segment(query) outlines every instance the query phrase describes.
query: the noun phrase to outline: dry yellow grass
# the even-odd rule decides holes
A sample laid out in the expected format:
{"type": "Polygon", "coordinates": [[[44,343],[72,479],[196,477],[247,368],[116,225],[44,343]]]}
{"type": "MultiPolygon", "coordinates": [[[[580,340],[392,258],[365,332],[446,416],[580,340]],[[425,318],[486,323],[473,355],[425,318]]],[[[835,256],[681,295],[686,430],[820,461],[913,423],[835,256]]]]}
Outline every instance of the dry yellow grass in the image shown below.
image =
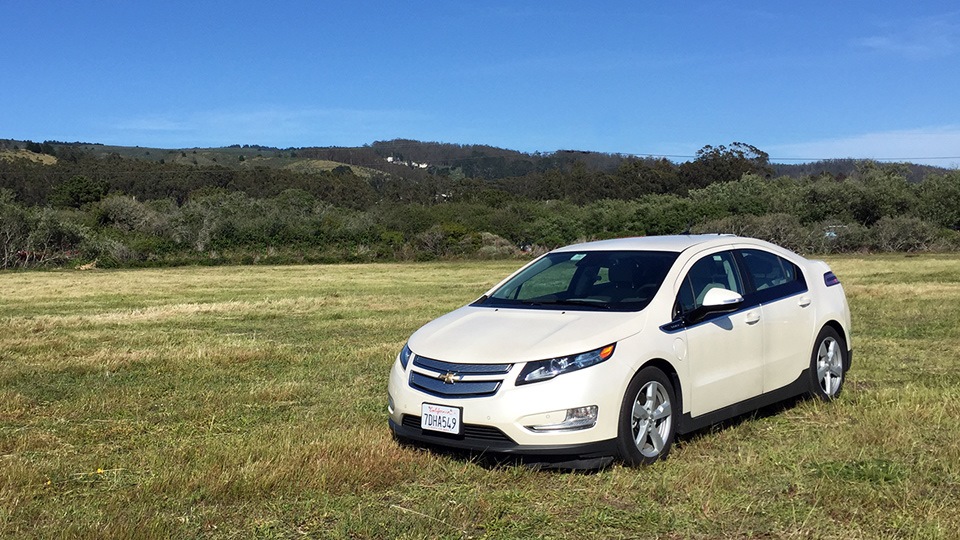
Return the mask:
{"type": "Polygon", "coordinates": [[[286,169],[298,172],[310,173],[313,172],[323,172],[330,171],[341,166],[346,166],[350,168],[352,172],[358,176],[365,178],[372,176],[372,171],[364,167],[348,165],[340,162],[316,159],[302,159],[283,167],[286,169]]]}
{"type": "Polygon", "coordinates": [[[429,319],[473,299],[518,264],[511,262],[269,267],[179,268],[164,270],[0,273],[0,537],[405,538],[636,538],[952,538],[960,527],[960,444],[960,256],[831,258],[852,302],[855,330],[854,370],[838,403],[802,402],[683,438],[668,461],[645,469],[612,468],[595,474],[550,473],[512,466],[488,467],[466,458],[399,446],[389,437],[384,414],[387,370],[408,334],[429,319]]]}
{"type": "Polygon", "coordinates": [[[0,159],[12,160],[13,159],[26,159],[46,165],[52,165],[56,164],[58,160],[55,156],[44,154],[40,154],[22,149],[17,150],[0,150],[0,159]]]}

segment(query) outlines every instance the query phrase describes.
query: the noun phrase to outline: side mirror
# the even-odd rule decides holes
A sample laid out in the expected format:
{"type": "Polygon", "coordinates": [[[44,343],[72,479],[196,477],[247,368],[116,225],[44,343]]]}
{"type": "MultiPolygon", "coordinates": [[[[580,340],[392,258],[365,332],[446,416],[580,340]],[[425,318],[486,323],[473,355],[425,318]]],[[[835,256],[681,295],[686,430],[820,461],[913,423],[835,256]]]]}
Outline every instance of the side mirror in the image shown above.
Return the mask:
{"type": "Polygon", "coordinates": [[[724,288],[716,287],[711,289],[705,294],[702,307],[710,309],[710,311],[724,311],[728,308],[734,308],[744,302],[743,296],[733,291],[724,288]]]}
{"type": "Polygon", "coordinates": [[[700,322],[710,314],[715,313],[731,312],[736,310],[744,303],[744,298],[739,294],[733,291],[719,287],[715,287],[707,292],[704,297],[702,306],[699,307],[688,313],[685,317],[687,324],[694,324],[700,322]]]}

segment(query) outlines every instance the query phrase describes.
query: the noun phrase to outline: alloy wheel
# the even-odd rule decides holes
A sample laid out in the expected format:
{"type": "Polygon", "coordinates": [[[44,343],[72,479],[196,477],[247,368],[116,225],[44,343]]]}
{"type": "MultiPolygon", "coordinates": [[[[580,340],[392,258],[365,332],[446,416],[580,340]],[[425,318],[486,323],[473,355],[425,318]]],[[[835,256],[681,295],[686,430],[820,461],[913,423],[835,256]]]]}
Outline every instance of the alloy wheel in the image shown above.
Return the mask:
{"type": "Polygon", "coordinates": [[[666,388],[657,381],[648,381],[640,390],[635,398],[632,413],[632,432],[634,441],[639,451],[646,457],[658,457],[663,451],[667,440],[670,435],[672,426],[672,411],[669,395],[666,388]]]}

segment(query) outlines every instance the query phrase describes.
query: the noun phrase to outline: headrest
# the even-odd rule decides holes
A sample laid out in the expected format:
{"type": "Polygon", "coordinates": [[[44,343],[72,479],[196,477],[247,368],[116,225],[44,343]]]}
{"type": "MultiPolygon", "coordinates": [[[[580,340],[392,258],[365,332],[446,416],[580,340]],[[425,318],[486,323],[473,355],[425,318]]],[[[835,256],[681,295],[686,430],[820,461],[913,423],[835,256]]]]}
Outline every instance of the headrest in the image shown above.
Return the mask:
{"type": "Polygon", "coordinates": [[[620,260],[609,268],[608,275],[611,282],[626,282],[633,283],[636,266],[632,261],[620,260]]]}

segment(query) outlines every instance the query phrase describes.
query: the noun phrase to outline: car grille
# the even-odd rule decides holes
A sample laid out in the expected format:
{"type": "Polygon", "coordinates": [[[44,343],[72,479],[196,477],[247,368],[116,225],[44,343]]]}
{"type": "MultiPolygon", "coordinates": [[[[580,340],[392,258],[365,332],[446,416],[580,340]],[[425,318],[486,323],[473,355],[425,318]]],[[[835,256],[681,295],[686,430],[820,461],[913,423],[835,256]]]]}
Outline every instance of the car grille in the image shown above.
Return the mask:
{"type": "Polygon", "coordinates": [[[495,395],[499,389],[506,375],[512,369],[512,364],[458,364],[417,356],[413,360],[414,369],[411,370],[409,384],[413,388],[438,397],[453,399],[484,397],[495,395]]]}
{"type": "MultiPolygon", "coordinates": [[[[514,443],[511,439],[500,430],[494,427],[488,426],[468,424],[464,424],[462,437],[467,440],[471,440],[514,443]]],[[[403,415],[402,420],[402,425],[409,428],[421,429],[421,417],[412,415],[403,415]]],[[[438,432],[437,437],[456,437],[450,435],[440,434],[438,432]]]]}

